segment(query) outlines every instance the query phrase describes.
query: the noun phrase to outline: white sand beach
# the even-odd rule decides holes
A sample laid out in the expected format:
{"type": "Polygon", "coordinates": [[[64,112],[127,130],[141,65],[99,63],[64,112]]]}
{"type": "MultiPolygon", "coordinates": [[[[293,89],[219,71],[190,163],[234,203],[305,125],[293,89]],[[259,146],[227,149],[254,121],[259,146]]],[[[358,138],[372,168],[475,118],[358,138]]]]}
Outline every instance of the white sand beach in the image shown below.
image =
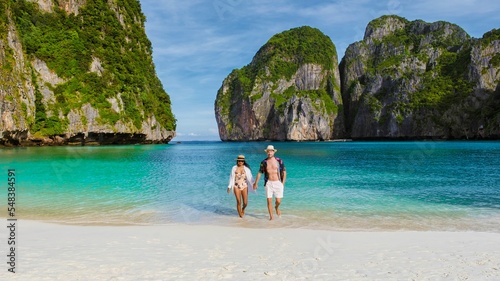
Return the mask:
{"type": "MultiPolygon", "coordinates": [[[[84,226],[66,225],[20,220],[17,226],[16,274],[7,272],[9,265],[4,262],[0,274],[0,280],[315,280],[500,280],[500,233],[463,232],[349,232],[284,228],[255,228],[176,224],[151,226],[84,226]]],[[[1,254],[6,261],[7,233],[3,226],[1,254]]]]}

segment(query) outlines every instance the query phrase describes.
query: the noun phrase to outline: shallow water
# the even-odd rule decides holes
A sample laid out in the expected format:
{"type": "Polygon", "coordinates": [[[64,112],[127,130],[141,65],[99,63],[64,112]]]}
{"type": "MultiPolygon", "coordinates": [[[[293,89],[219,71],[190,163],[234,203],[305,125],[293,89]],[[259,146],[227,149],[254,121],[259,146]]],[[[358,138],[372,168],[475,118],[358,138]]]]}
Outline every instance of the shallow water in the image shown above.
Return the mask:
{"type": "Polygon", "coordinates": [[[250,227],[290,227],[347,230],[470,230],[500,232],[500,142],[329,142],[273,143],[278,150],[276,155],[284,160],[288,176],[282,207],[282,217],[269,223],[262,178],[256,195],[251,193],[245,219],[239,219],[236,213],[234,195],[226,193],[229,173],[237,154],[245,154],[255,176],[261,160],[266,157],[264,149],[269,143],[258,142],[240,143],[206,142],[185,142],[177,144],[86,147],[37,147],[0,149],[0,173],[4,173],[4,191],[0,193],[1,216],[7,217],[7,169],[16,169],[16,215],[18,219],[30,219],[77,224],[162,224],[177,223],[231,225],[250,227]]]}

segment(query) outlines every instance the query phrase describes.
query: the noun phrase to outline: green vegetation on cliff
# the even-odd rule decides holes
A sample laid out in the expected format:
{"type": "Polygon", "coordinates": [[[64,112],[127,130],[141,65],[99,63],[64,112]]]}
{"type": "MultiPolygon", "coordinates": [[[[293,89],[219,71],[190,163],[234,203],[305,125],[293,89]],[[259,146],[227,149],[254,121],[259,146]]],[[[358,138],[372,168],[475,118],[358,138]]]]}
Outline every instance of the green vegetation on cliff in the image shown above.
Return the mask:
{"type": "Polygon", "coordinates": [[[481,41],[482,46],[487,46],[491,44],[491,42],[495,41],[496,40],[500,40],[500,29],[494,29],[490,31],[485,33],[482,38],[481,41]]]}
{"type": "MultiPolygon", "coordinates": [[[[7,86],[8,85],[4,85],[10,81],[6,81],[5,77],[9,77],[13,67],[14,59],[12,55],[12,52],[10,48],[6,48],[2,46],[0,44],[0,47],[3,47],[0,51],[0,77],[4,79],[0,79],[0,88],[7,86]]],[[[6,12],[7,10],[7,3],[4,1],[0,1],[0,42],[7,42],[8,21],[8,17],[6,12]]],[[[13,86],[12,84],[8,86],[13,86]]]]}
{"type": "Polygon", "coordinates": [[[421,44],[423,39],[428,38],[431,42],[431,46],[435,48],[440,47],[445,48],[449,48],[462,45],[463,39],[461,32],[454,32],[448,33],[448,29],[443,27],[448,26],[456,31],[464,31],[458,25],[443,21],[438,21],[431,24],[421,20],[410,21],[402,17],[393,15],[386,15],[373,20],[368,24],[368,28],[374,29],[384,28],[387,24],[387,28],[395,28],[393,27],[389,27],[389,20],[393,20],[401,23],[401,28],[395,29],[391,33],[384,36],[377,44],[381,43],[390,44],[397,46],[402,46],[411,47],[411,49],[407,49],[407,51],[411,50],[414,54],[418,53],[425,44],[421,44]],[[432,29],[429,25],[433,25],[432,29]]]}
{"type": "MultiPolygon", "coordinates": [[[[265,85],[270,86],[270,96],[274,102],[274,109],[279,116],[285,112],[288,102],[292,97],[309,98],[316,111],[326,114],[337,114],[339,109],[333,100],[331,94],[335,90],[339,90],[340,86],[335,84],[333,77],[325,77],[319,90],[299,90],[292,86],[285,90],[277,90],[279,80],[289,81],[298,70],[301,65],[308,64],[320,65],[327,76],[331,76],[338,65],[334,65],[337,57],[336,49],[330,38],[317,29],[306,26],[302,26],[274,35],[257,53],[251,63],[240,69],[233,70],[225,80],[223,87],[219,89],[215,103],[215,107],[224,120],[225,130],[230,133],[236,125],[232,123],[238,119],[244,104],[252,105],[263,97],[264,92],[256,92],[255,88],[265,85]]],[[[264,128],[264,134],[266,137],[270,130],[264,128]]]]}
{"type": "MultiPolygon", "coordinates": [[[[101,123],[114,124],[120,120],[126,123],[131,122],[136,129],[140,129],[145,118],[151,114],[155,116],[158,122],[167,130],[175,130],[176,121],[171,111],[171,101],[156,75],[151,55],[152,51],[151,43],[146,36],[144,29],[145,18],[141,11],[139,2],[135,0],[88,0],[79,10],[78,15],[68,14],[56,5],[53,12],[45,12],[40,10],[37,4],[22,0],[17,1],[9,0],[10,8],[26,54],[31,60],[35,57],[45,62],[49,68],[66,81],[51,89],[54,93],[57,102],[42,109],[41,94],[36,93],[36,117],[31,127],[33,133],[38,132],[43,135],[62,132],[68,120],[62,120],[55,116],[48,119],[44,111],[62,112],[65,117],[72,109],[79,109],[84,103],[89,103],[99,111],[101,123]],[[119,93],[123,103],[123,111],[118,113],[111,109],[111,104],[108,99],[116,97],[119,93]],[[91,63],[95,60],[99,62],[103,69],[102,73],[90,72],[91,63]],[[112,10],[111,5],[115,5],[112,10]]],[[[6,13],[2,13],[1,25],[6,13]]]]}
{"type": "MultiPolygon", "coordinates": [[[[1,10],[0,15],[0,26],[1,30],[8,30],[8,20],[7,13],[3,11],[8,11],[7,10],[7,3],[3,1],[0,1],[0,12],[1,10]]],[[[4,39],[6,36],[6,32],[0,32],[1,39],[4,39]]]]}
{"type": "MultiPolygon", "coordinates": [[[[481,41],[481,45],[484,47],[489,46],[492,42],[496,40],[500,40],[500,29],[494,29],[490,31],[485,33],[480,41],[481,41]]],[[[490,63],[493,67],[497,68],[500,67],[500,54],[498,53],[491,58],[490,63]]]]}
{"type": "Polygon", "coordinates": [[[467,78],[468,67],[470,63],[470,52],[471,48],[466,46],[458,52],[443,51],[443,54],[438,58],[435,70],[426,72],[423,78],[422,89],[413,94],[410,105],[413,108],[419,108],[424,107],[441,109],[441,111],[446,109],[450,106],[462,102],[473,90],[473,84],[467,78]]]}
{"type": "MultiPolygon", "coordinates": [[[[221,108],[224,115],[230,116],[231,101],[243,98],[250,98],[251,102],[254,102],[262,97],[262,93],[255,93],[251,96],[252,90],[257,81],[264,81],[275,82],[283,78],[289,80],[297,71],[302,64],[317,64],[322,66],[324,70],[332,70],[338,66],[334,64],[334,60],[337,56],[335,47],[330,38],[317,29],[307,26],[302,27],[294,28],[275,35],[263,46],[259,50],[251,63],[240,69],[233,70],[227,79],[231,80],[228,92],[232,94],[223,96],[220,91],[216,100],[217,107],[221,108]]],[[[309,91],[296,91],[293,89],[289,89],[283,94],[273,93],[272,96],[275,100],[275,106],[278,107],[294,95],[301,96],[308,96],[313,100],[319,99],[323,100],[328,113],[336,113],[338,109],[335,105],[331,97],[327,94],[325,90],[309,91]]],[[[340,85],[335,85],[338,89],[340,85]]]]}
{"type": "Polygon", "coordinates": [[[238,100],[243,98],[247,98],[251,90],[252,85],[250,80],[244,74],[244,70],[234,69],[230,74],[227,79],[230,82],[228,86],[229,88],[227,91],[228,94],[223,94],[223,88],[219,89],[215,103],[216,107],[220,108],[222,116],[228,116],[235,117],[230,115],[231,105],[235,100],[238,100]]]}
{"type": "Polygon", "coordinates": [[[293,97],[308,97],[312,101],[312,104],[319,113],[324,109],[326,114],[338,114],[338,108],[328,93],[325,89],[309,90],[305,90],[297,91],[294,86],[290,86],[282,94],[278,94],[274,93],[270,96],[275,99],[275,107],[282,113],[284,110],[283,105],[289,100],[293,97]],[[321,101],[321,106],[316,102],[313,101],[321,101]]]}
{"type": "MultiPolygon", "coordinates": [[[[470,37],[457,25],[442,21],[430,24],[420,20],[410,21],[398,16],[383,16],[370,22],[368,27],[374,30],[379,29],[385,29],[385,36],[373,40],[374,48],[379,51],[367,62],[367,72],[373,76],[378,74],[391,79],[395,83],[403,83],[406,79],[416,76],[422,76],[422,82],[417,92],[411,94],[410,102],[401,107],[411,109],[428,108],[444,110],[453,104],[460,102],[472,92],[472,86],[467,77],[468,67],[471,61],[470,54],[471,50],[470,43],[466,43],[470,37]],[[429,64],[423,74],[412,68],[401,68],[402,62],[409,63],[416,61],[429,64]],[[437,50],[440,55],[433,61],[429,58],[428,50],[437,50]],[[399,28],[394,28],[395,22],[399,23],[399,28]]],[[[376,97],[378,101],[386,97],[386,93],[379,93],[376,97]]],[[[373,101],[370,107],[375,108],[373,101]]]]}
{"type": "MultiPolygon", "coordinates": [[[[336,49],[330,38],[317,29],[307,26],[295,28],[289,30],[275,35],[258,51],[252,63],[242,68],[243,80],[249,81],[251,86],[255,81],[256,77],[264,78],[268,81],[275,82],[282,78],[289,79],[295,74],[301,64],[319,64],[325,69],[333,69],[338,66],[333,65],[333,58],[337,56],[336,49]]],[[[252,89],[244,89],[250,91],[252,89]]]]}

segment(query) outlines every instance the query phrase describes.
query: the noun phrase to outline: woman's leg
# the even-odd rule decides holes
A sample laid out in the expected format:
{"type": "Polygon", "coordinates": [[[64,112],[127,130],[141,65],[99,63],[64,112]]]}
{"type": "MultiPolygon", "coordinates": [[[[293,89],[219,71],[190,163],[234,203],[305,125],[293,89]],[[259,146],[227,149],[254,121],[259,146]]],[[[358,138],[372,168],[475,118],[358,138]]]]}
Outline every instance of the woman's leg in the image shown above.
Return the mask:
{"type": "Polygon", "coordinates": [[[242,217],[244,214],[246,206],[247,208],[248,200],[248,188],[250,187],[245,188],[245,189],[241,191],[243,205],[242,208],[242,217]]]}
{"type": "Polygon", "coordinates": [[[242,217],[242,213],[241,200],[241,195],[242,191],[238,188],[236,187],[232,188],[234,189],[235,199],[236,197],[237,210],[240,217],[242,217]]]}

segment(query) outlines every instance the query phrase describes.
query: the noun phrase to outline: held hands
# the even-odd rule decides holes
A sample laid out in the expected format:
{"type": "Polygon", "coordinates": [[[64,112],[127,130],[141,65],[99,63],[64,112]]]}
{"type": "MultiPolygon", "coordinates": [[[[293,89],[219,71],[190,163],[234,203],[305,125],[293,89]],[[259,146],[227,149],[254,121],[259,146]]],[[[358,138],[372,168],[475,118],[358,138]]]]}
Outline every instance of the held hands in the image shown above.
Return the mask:
{"type": "Polygon", "coordinates": [[[227,188],[227,192],[229,195],[230,191],[230,188],[227,188]]]}
{"type": "Polygon", "coordinates": [[[257,186],[258,188],[257,183],[256,181],[253,185],[253,190],[257,190],[257,186]]]}

